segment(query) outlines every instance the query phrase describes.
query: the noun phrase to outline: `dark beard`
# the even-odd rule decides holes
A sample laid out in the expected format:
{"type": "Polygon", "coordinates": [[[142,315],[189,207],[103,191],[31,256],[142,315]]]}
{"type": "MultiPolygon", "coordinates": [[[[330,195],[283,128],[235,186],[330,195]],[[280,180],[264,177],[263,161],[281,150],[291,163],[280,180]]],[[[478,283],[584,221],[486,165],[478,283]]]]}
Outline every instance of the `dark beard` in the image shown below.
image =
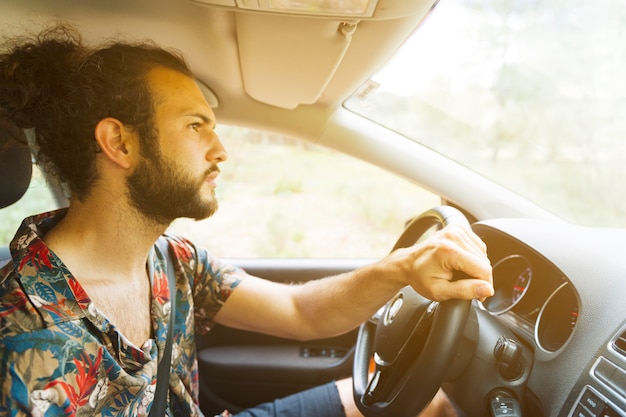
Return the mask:
{"type": "Polygon", "coordinates": [[[217,210],[218,204],[214,196],[210,199],[203,199],[201,195],[200,190],[209,173],[219,169],[215,165],[200,178],[195,179],[185,173],[160,155],[142,156],[139,166],[127,179],[128,194],[130,203],[149,219],[163,225],[168,225],[174,220],[181,217],[187,217],[199,220],[210,217],[217,210]]]}

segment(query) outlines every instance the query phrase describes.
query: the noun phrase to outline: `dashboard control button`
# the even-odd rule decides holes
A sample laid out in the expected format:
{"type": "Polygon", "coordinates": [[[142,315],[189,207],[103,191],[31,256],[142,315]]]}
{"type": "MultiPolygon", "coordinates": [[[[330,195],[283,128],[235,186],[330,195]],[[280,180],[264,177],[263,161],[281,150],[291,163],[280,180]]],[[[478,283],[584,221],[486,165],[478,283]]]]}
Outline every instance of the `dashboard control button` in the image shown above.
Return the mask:
{"type": "Polygon", "coordinates": [[[507,392],[503,391],[495,392],[491,398],[491,417],[522,417],[521,408],[516,398],[507,392]]]}
{"type": "Polygon", "coordinates": [[[612,376],[615,371],[615,367],[612,363],[601,357],[597,362],[594,371],[594,375],[599,379],[605,382],[609,382],[612,376]]]}
{"type": "Polygon", "coordinates": [[[514,340],[501,336],[498,340],[494,349],[494,355],[497,361],[500,374],[505,378],[510,380],[519,378],[523,372],[522,353],[521,345],[514,340]]]}
{"type": "Polygon", "coordinates": [[[610,379],[614,387],[621,395],[626,397],[626,371],[620,368],[616,368],[613,374],[610,379]]]}
{"type": "Polygon", "coordinates": [[[597,417],[597,414],[593,413],[592,413],[584,408],[581,404],[578,404],[573,413],[570,417],[597,417]]]}
{"type": "Polygon", "coordinates": [[[598,396],[590,390],[586,390],[581,397],[580,402],[583,405],[592,412],[592,415],[599,415],[606,405],[604,401],[598,396]]]}

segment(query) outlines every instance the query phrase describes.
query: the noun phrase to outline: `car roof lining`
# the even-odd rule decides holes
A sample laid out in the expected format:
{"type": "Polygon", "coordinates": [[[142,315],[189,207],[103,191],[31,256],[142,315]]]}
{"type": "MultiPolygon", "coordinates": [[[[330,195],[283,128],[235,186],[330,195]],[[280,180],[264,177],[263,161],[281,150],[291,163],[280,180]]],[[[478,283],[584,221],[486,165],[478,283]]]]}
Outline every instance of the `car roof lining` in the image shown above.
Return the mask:
{"type": "Polygon", "coordinates": [[[399,0],[380,0],[374,16],[357,22],[354,32],[347,35],[343,33],[345,19],[334,17],[316,17],[236,11],[222,7],[207,7],[190,1],[178,0],[151,1],[95,0],[85,2],[74,0],[29,0],[30,8],[38,11],[24,16],[24,4],[18,0],[8,0],[3,6],[3,15],[0,19],[0,32],[3,37],[35,30],[60,17],[78,27],[87,42],[96,44],[114,37],[133,40],[148,38],[163,46],[182,50],[197,78],[211,90],[219,103],[215,110],[219,122],[273,130],[284,124],[286,115],[298,122],[293,128],[303,139],[316,140],[326,121],[336,108],[389,58],[429,12],[436,0],[403,1],[399,0]]]}

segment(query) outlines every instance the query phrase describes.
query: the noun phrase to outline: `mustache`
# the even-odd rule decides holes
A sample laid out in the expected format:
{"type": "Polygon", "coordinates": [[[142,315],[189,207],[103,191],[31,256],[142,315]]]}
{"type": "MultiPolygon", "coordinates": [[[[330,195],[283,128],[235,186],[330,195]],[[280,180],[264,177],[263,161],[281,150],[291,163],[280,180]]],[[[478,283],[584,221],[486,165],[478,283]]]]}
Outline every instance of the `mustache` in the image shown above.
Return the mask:
{"type": "Polygon", "coordinates": [[[212,165],[205,173],[205,177],[210,175],[216,172],[217,173],[219,174],[221,172],[220,168],[216,165],[212,165]]]}
{"type": "Polygon", "coordinates": [[[219,174],[221,172],[220,168],[216,165],[212,165],[210,168],[205,171],[202,175],[198,177],[198,184],[201,184],[205,182],[209,176],[215,173],[219,174]]]}

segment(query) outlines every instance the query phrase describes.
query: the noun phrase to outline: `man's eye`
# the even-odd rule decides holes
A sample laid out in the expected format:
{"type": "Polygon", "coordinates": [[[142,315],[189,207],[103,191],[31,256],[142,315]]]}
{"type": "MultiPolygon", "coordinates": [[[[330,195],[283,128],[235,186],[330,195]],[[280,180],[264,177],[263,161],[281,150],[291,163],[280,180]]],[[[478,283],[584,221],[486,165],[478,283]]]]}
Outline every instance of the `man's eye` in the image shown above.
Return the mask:
{"type": "Polygon", "coordinates": [[[195,131],[199,131],[201,126],[200,127],[200,123],[193,123],[188,126],[195,131]]]}

